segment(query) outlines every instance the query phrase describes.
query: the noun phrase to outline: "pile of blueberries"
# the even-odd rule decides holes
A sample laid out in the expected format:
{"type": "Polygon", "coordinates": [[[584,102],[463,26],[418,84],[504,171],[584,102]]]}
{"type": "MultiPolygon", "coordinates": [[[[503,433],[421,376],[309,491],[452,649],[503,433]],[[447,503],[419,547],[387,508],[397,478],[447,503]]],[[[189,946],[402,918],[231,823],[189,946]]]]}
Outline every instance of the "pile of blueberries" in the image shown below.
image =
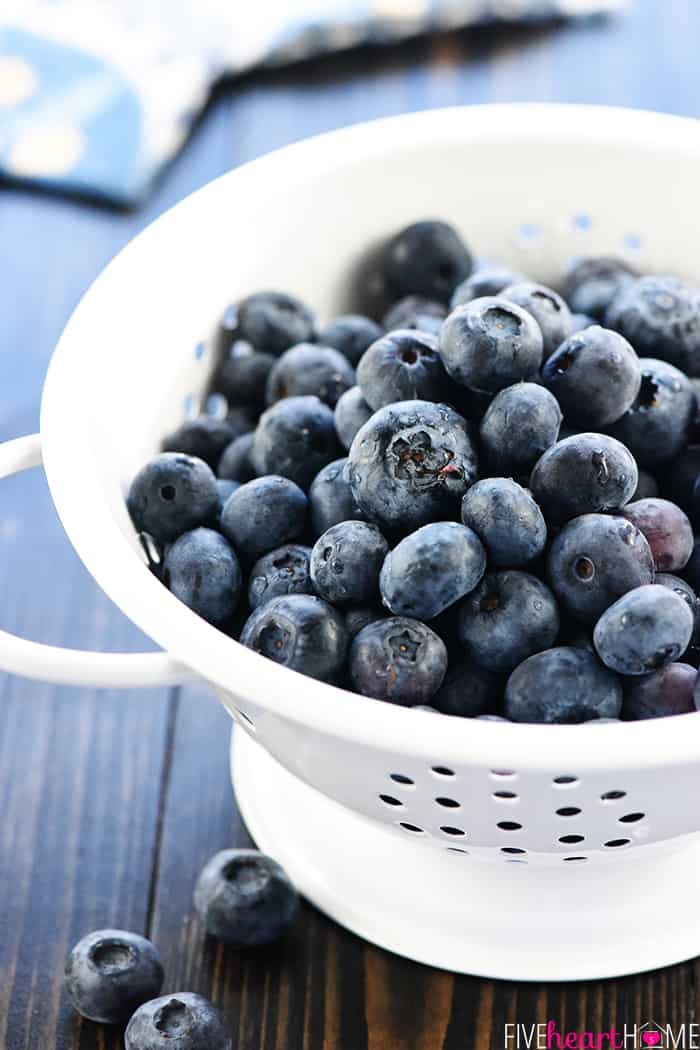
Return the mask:
{"type": "MultiPolygon", "coordinates": [[[[132,932],[106,928],[87,934],[70,950],[65,969],[65,986],[72,1004],[82,1016],[102,1024],[125,1025],[125,1050],[231,1050],[232,1041],[220,1011],[205,997],[187,991],[160,996],[165,973],[158,950],[150,940],[132,932]]],[[[210,936],[239,949],[260,947],[280,939],[296,919],[299,902],[297,892],[279,863],[255,850],[228,849],[214,855],[199,874],[194,893],[194,905],[210,936]]]]}
{"type": "Polygon", "coordinates": [[[291,669],[384,701],[462,716],[544,723],[646,718],[693,711],[700,643],[700,547],[692,528],[700,525],[700,290],[674,276],[641,275],[616,258],[586,258],[571,264],[558,292],[502,267],[477,263],[456,231],[444,222],[422,220],[389,238],[365,279],[392,304],[380,322],[354,313],[320,326],[307,306],[287,294],[262,292],[229,307],[218,328],[212,392],[225,411],[186,421],[132,480],[127,505],[155,573],[174,594],[206,620],[257,652],[291,669]]]}

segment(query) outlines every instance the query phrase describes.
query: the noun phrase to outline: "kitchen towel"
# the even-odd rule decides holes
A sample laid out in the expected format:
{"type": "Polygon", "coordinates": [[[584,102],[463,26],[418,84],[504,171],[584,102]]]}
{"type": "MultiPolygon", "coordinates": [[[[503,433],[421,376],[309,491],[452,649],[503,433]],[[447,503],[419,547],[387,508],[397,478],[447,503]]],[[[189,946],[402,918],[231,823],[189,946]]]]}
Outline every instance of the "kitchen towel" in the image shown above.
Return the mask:
{"type": "Polygon", "coordinates": [[[56,189],[85,193],[123,204],[135,204],[143,197],[158,169],[180,149],[214,82],[257,67],[277,65],[362,44],[387,44],[410,36],[494,21],[540,20],[605,12],[621,7],[625,0],[256,0],[32,0],[3,0],[0,15],[0,175],[56,189]]]}

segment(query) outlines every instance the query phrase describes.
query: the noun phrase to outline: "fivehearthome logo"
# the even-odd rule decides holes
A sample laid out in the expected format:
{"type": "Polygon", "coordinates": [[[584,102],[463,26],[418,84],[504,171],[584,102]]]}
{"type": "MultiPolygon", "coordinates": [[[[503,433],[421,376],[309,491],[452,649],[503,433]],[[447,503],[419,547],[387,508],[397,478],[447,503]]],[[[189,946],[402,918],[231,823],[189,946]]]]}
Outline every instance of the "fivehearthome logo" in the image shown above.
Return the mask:
{"type": "Polygon", "coordinates": [[[657,1022],[653,1020],[631,1024],[625,1024],[598,1031],[575,1031],[560,1027],[554,1019],[543,1023],[527,1025],[518,1023],[507,1023],[504,1027],[504,1050],[700,1050],[700,1022],[684,1023],[676,1026],[657,1022]]]}

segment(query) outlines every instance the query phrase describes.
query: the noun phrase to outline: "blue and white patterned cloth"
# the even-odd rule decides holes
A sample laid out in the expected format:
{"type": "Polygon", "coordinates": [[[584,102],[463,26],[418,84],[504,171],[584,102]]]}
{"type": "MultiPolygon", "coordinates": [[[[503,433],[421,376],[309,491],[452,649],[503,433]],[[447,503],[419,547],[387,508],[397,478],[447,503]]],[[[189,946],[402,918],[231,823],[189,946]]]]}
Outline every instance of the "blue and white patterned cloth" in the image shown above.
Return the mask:
{"type": "Polygon", "coordinates": [[[181,146],[214,81],[259,66],[281,63],[366,43],[387,43],[413,35],[490,21],[536,19],[597,13],[621,7],[625,0],[262,0],[244,5],[241,0],[69,0],[2,0],[0,7],[0,175],[58,189],[70,189],[129,204],[141,199],[157,171],[181,146]]]}

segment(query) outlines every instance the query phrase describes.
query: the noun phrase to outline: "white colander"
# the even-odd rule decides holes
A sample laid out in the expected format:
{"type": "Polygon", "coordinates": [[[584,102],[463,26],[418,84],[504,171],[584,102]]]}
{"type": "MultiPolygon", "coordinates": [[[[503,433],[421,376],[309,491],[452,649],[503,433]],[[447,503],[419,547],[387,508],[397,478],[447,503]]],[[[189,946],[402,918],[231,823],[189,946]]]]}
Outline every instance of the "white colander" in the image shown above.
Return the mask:
{"type": "Polygon", "coordinates": [[[0,667],[57,683],[136,686],[180,681],[194,674],[210,682],[240,726],[234,742],[234,781],[241,810],[258,844],[280,860],[310,900],[353,931],[401,954],[452,970],[518,979],[594,978],[657,967],[700,953],[700,715],[628,724],[537,726],[464,720],[375,702],[285,670],[229,640],[178,602],[148,571],[124,507],[124,493],[132,475],[158,447],[161,436],[198,409],[213,362],[206,331],[228,302],[263,287],[295,292],[328,318],[348,305],[348,289],[357,260],[382,237],[417,217],[452,220],[480,256],[500,260],[548,282],[573,255],[602,252],[629,255],[644,268],[699,275],[700,126],[691,121],[624,110],[528,105],[447,109],[358,126],[285,149],[220,178],[158,220],[111,263],[78,306],[53,357],[43,395],[41,433],[0,447],[0,477],[44,462],[54,502],[76,550],[105,592],[166,651],[147,655],[102,655],[56,650],[0,633],[0,667]]]}

